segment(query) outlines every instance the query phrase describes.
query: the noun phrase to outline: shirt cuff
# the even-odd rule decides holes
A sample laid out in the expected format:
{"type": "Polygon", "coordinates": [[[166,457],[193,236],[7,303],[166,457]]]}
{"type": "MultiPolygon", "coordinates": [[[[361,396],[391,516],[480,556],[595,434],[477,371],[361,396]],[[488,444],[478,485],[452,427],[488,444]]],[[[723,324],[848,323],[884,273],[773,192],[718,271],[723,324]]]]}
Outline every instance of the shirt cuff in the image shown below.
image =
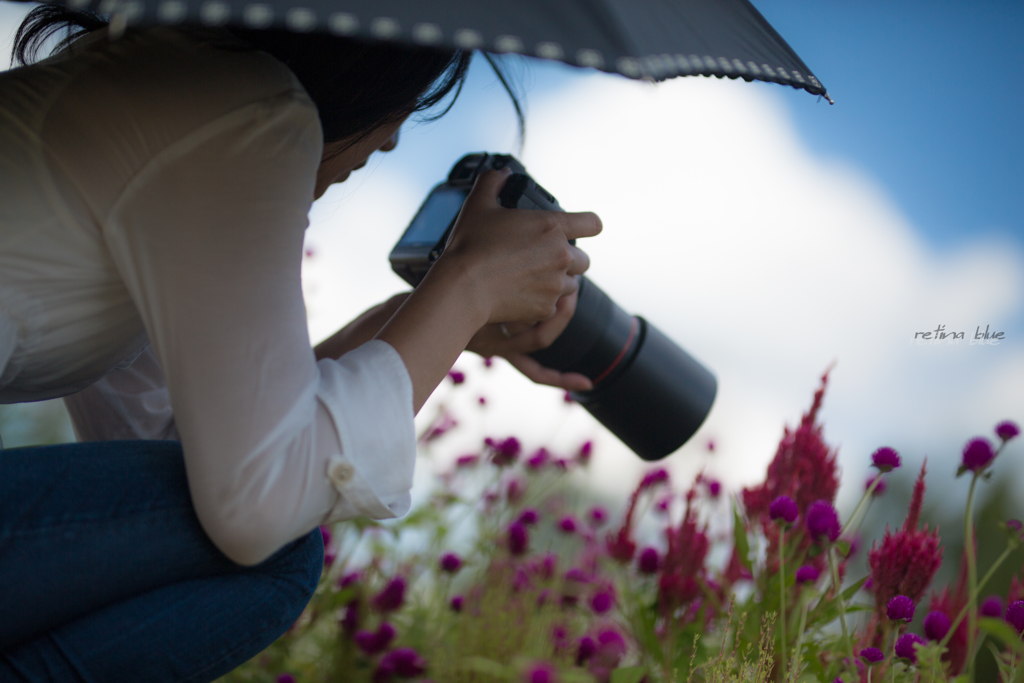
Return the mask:
{"type": "Polygon", "coordinates": [[[336,360],[326,359],[318,362],[321,380],[317,396],[334,421],[342,451],[327,458],[325,475],[340,497],[324,521],[328,523],[365,516],[375,519],[395,518],[407,513],[411,505],[411,491],[416,453],[412,384],[407,370],[398,352],[390,345],[380,340],[372,340],[336,360]]]}

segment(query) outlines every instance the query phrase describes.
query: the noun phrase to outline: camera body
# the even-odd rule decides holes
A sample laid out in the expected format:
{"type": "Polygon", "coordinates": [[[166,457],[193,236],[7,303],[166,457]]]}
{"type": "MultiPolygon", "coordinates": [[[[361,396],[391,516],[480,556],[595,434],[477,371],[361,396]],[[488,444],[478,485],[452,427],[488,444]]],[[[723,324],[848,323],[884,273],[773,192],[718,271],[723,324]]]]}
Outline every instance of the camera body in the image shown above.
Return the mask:
{"type": "MultiPolygon", "coordinates": [[[[590,280],[580,275],[576,311],[563,333],[547,348],[529,354],[541,364],[563,372],[577,372],[590,378],[595,387],[588,392],[574,392],[571,396],[644,460],[659,460],[682,446],[697,430],[709,412],[717,390],[717,382],[711,372],[643,318],[627,314],[590,280]]],[[[435,186],[388,257],[395,272],[415,288],[442,253],[464,201],[481,172],[509,167],[513,170],[498,196],[502,206],[511,209],[563,211],[554,197],[529,176],[521,163],[512,156],[477,153],[464,156],[451,169],[447,181],[435,186]]]]}

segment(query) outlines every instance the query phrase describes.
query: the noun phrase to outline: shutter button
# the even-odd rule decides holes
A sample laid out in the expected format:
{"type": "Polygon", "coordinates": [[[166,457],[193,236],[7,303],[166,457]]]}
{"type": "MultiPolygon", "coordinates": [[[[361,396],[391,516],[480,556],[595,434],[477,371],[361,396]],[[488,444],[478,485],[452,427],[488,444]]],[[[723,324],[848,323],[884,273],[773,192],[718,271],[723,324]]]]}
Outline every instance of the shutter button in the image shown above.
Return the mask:
{"type": "Polygon", "coordinates": [[[335,485],[343,485],[348,483],[353,479],[355,472],[353,465],[349,462],[337,456],[330,458],[328,469],[328,477],[335,485]]]}

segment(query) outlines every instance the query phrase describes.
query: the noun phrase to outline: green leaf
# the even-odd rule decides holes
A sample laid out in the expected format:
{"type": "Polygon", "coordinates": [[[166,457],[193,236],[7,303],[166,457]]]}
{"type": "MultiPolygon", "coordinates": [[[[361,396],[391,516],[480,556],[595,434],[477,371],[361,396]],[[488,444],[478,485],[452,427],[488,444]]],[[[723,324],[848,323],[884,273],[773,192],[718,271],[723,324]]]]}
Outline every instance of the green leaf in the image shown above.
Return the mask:
{"type": "Polygon", "coordinates": [[[752,571],[749,542],[745,523],[740,513],[738,503],[734,498],[733,502],[734,524],[734,546],[738,557],[743,567],[749,571],[752,571]]]}
{"type": "Polygon", "coordinates": [[[846,540],[840,540],[836,541],[834,545],[839,554],[844,557],[848,556],[852,547],[850,542],[846,540]]]}
{"type": "Polygon", "coordinates": [[[1024,643],[1019,635],[1014,628],[1001,619],[989,618],[982,618],[978,620],[978,628],[986,633],[999,639],[1006,645],[1014,649],[1019,653],[1024,653],[1024,643]]]}
{"type": "Polygon", "coordinates": [[[862,587],[869,577],[866,576],[847,588],[841,593],[841,599],[848,602],[862,587]]]}
{"type": "Polygon", "coordinates": [[[610,683],[639,683],[643,678],[645,674],[644,668],[639,666],[625,667],[615,669],[611,674],[610,683]]]}
{"type": "Polygon", "coordinates": [[[504,680],[511,680],[513,673],[509,668],[496,661],[477,656],[472,656],[464,659],[460,668],[485,675],[504,680]]]}

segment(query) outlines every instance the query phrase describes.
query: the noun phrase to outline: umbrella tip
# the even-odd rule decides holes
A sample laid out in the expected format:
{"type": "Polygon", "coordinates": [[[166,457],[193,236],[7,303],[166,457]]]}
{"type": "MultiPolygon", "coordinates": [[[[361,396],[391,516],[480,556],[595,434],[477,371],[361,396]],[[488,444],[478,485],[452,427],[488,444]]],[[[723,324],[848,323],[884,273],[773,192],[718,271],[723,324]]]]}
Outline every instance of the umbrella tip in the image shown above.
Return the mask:
{"type": "Polygon", "coordinates": [[[834,105],[835,103],[834,101],[828,93],[827,90],[823,95],[824,98],[828,101],[830,105],[834,105]]]}

